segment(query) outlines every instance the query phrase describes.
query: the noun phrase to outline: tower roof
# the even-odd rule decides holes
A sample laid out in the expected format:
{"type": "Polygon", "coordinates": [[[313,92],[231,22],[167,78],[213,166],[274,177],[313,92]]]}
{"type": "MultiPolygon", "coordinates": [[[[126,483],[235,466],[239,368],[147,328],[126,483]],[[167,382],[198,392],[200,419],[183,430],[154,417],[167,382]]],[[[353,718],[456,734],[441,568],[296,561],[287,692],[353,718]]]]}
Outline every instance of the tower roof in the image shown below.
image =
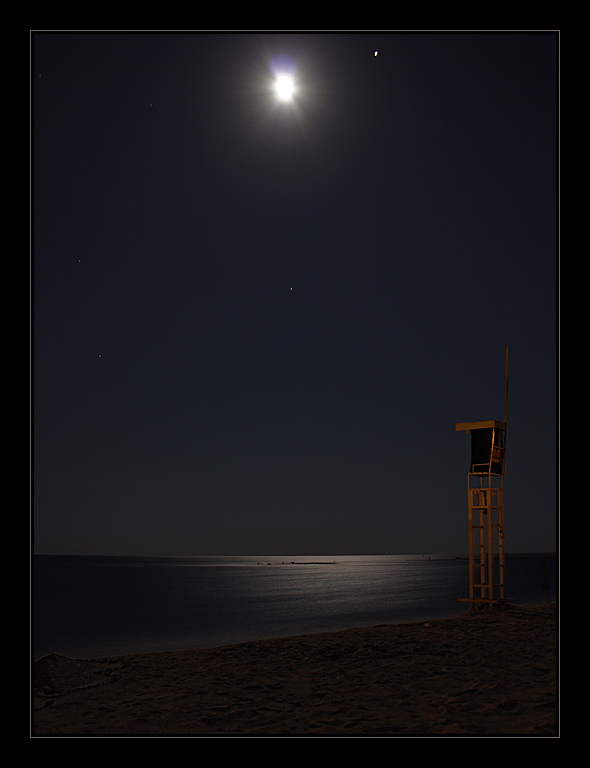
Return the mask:
{"type": "Polygon", "coordinates": [[[455,431],[465,431],[468,433],[473,430],[489,428],[495,428],[505,430],[506,428],[506,423],[495,420],[486,420],[488,421],[465,422],[455,424],[455,431]]]}

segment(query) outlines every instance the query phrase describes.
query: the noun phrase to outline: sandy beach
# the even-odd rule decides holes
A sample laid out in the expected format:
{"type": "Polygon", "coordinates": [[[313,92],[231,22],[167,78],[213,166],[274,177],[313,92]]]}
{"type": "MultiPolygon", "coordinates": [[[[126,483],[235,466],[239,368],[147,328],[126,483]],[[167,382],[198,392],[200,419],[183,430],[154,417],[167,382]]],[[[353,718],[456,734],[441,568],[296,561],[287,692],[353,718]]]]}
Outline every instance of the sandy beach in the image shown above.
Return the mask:
{"type": "Polygon", "coordinates": [[[555,603],[532,607],[504,606],[490,610],[468,611],[455,618],[407,624],[386,625],[244,643],[201,650],[139,654],[84,660],[51,654],[33,663],[32,735],[95,736],[354,736],[557,736],[556,666],[557,627],[555,603]]]}

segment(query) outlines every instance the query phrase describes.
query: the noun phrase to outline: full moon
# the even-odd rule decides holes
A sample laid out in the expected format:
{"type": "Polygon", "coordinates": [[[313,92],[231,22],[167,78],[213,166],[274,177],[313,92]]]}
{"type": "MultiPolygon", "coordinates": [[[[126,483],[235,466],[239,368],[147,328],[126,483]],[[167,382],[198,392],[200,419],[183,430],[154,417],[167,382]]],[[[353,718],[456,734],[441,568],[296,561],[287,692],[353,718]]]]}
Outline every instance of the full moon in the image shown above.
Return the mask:
{"type": "Polygon", "coordinates": [[[288,75],[282,74],[277,77],[275,84],[276,90],[278,97],[281,101],[290,101],[293,95],[294,85],[292,77],[288,75]]]}

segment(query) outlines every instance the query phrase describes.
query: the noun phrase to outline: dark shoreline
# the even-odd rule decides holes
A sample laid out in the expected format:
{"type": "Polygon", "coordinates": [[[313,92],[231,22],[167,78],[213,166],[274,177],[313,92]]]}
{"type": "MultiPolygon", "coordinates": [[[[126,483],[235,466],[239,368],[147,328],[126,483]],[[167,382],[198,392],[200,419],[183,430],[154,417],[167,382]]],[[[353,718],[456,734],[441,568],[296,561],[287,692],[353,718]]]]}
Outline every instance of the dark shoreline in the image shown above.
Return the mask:
{"type": "Polygon", "coordinates": [[[503,735],[556,736],[558,732],[556,682],[556,604],[529,607],[507,606],[480,611],[468,611],[454,618],[370,627],[248,642],[197,650],[146,653],[82,660],[51,654],[35,662],[33,674],[32,736],[97,736],[396,736],[444,736],[503,735]]]}

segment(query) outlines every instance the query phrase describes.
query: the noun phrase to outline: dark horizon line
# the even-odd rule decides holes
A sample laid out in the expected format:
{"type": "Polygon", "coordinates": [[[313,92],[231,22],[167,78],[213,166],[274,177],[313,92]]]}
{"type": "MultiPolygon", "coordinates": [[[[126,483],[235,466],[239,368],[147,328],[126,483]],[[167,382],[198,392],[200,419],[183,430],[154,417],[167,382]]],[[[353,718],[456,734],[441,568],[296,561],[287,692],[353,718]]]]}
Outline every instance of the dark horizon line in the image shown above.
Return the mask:
{"type": "MultiPolygon", "coordinates": [[[[356,553],[338,553],[282,554],[224,554],[219,553],[213,554],[182,555],[148,554],[101,554],[71,553],[65,554],[32,552],[32,557],[95,557],[161,559],[175,559],[217,557],[253,557],[265,559],[269,558],[300,557],[322,557],[326,558],[349,557],[396,556],[437,557],[441,558],[462,559],[468,560],[470,555],[463,553],[458,555],[449,553],[388,552],[356,553]]],[[[513,558],[527,556],[557,557],[557,553],[554,549],[545,551],[526,551],[505,553],[505,557],[513,558]]],[[[494,559],[498,559],[498,554],[494,553],[494,559]]]]}

